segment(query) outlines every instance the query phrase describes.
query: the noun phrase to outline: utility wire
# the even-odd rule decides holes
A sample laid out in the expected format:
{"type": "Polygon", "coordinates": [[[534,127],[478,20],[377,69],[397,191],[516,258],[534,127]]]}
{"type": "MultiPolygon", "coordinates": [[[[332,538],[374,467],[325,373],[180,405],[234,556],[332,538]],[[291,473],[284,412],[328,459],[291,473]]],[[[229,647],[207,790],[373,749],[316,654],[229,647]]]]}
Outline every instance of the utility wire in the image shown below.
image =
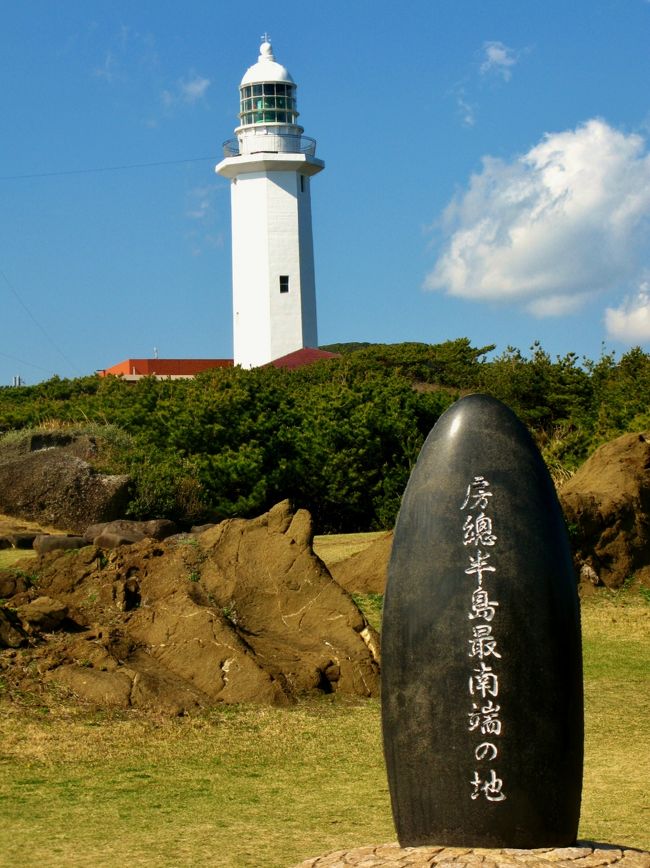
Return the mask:
{"type": "Polygon", "coordinates": [[[79,376],[80,374],[76,366],[66,355],[60,348],[44,327],[31,312],[9,280],[4,271],[0,268],[0,275],[9,289],[32,321],[39,329],[52,346],[66,362],[74,372],[75,371],[79,376]]]}
{"type": "Polygon", "coordinates": [[[56,372],[49,369],[20,358],[16,357],[0,351],[0,356],[9,360],[13,362],[16,362],[22,365],[26,365],[35,369],[42,371],[56,377],[56,372]]]}
{"type": "MultiPolygon", "coordinates": [[[[146,168],[214,161],[214,156],[205,157],[119,165],[60,171],[6,175],[0,176],[0,181],[35,179],[120,171],[146,168]]],[[[60,348],[24,302],[4,272],[0,268],[0,275],[9,289],[28,316],[58,353],[74,371],[79,372],[76,366],[60,348]]],[[[0,356],[49,373],[54,373],[50,370],[1,352],[0,356]]]]}
{"type": "Polygon", "coordinates": [[[132,164],[128,164],[62,171],[8,175],[0,176],[0,180],[15,180],[45,178],[118,171],[163,166],[185,164],[200,162],[213,161],[214,157],[196,158],[132,164]]]}

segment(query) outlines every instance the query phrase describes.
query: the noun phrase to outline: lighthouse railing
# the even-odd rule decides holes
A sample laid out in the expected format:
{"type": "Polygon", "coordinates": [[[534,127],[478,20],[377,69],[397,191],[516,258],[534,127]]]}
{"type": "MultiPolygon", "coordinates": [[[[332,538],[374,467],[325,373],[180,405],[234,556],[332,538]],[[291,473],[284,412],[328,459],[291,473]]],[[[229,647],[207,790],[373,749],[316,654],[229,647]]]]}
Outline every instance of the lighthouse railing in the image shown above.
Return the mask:
{"type": "Polygon", "coordinates": [[[244,137],[242,141],[236,138],[230,139],[223,143],[223,149],[224,157],[235,157],[245,154],[268,153],[300,153],[310,156],[314,156],[316,151],[316,140],[308,136],[263,134],[256,134],[244,137]]]}

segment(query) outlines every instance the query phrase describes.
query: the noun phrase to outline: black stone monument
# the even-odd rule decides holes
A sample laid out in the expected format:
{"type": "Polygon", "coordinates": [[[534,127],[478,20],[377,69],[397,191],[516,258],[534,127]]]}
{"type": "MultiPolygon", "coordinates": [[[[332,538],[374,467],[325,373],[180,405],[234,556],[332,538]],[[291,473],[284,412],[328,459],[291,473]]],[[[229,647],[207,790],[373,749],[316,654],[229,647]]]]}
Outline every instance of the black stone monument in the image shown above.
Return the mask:
{"type": "Polygon", "coordinates": [[[564,520],[549,473],[528,431],[505,405],[485,395],[472,395],[457,402],[440,418],[426,440],[407,487],[396,526],[384,605],[382,636],[382,716],[384,748],[395,825],[401,846],[439,845],[528,848],[566,846],[575,843],[580,809],[583,749],[583,705],[581,651],[578,597],[564,520]]]}

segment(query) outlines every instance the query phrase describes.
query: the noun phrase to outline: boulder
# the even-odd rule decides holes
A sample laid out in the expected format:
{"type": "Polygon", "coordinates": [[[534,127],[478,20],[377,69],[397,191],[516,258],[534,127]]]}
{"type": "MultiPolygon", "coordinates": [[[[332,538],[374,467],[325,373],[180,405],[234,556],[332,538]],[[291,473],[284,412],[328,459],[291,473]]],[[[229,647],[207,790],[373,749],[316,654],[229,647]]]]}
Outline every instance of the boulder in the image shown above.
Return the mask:
{"type": "Polygon", "coordinates": [[[0,607],[0,649],[5,648],[17,648],[27,643],[27,636],[15,615],[15,614],[3,607],[0,607]]]}
{"type": "Polygon", "coordinates": [[[8,534],[7,538],[9,541],[12,548],[19,549],[29,549],[33,547],[33,544],[36,537],[38,535],[36,531],[17,531],[8,534]]]}
{"type": "MultiPolygon", "coordinates": [[[[320,559],[313,554],[311,518],[306,511],[293,512],[286,501],[255,520],[231,519],[197,535],[185,534],[161,540],[146,538],[122,548],[103,551],[92,545],[73,551],[47,553],[37,561],[38,594],[49,595],[49,613],[53,614],[55,601],[61,605],[59,624],[65,632],[38,638],[27,651],[50,680],[92,704],[149,708],[176,715],[208,704],[249,702],[285,705],[305,695],[335,692],[355,697],[377,696],[379,683],[378,638],[348,594],[334,581],[320,559]]],[[[42,597],[18,606],[19,614],[32,629],[47,630],[35,613],[47,607],[42,597]]]]}
{"type": "Polygon", "coordinates": [[[384,536],[372,543],[365,549],[331,566],[330,571],[335,581],[350,593],[371,594],[383,594],[386,586],[388,564],[391,552],[393,536],[392,532],[388,532],[384,536]]]}
{"type": "Polygon", "coordinates": [[[610,588],[618,588],[637,571],[650,565],[650,433],[624,435],[600,447],[559,490],[559,496],[565,515],[572,543],[577,574],[583,582],[595,585],[602,584],[610,588]]]}
{"type": "Polygon", "coordinates": [[[53,682],[96,706],[126,708],[130,707],[130,696],[133,685],[131,673],[114,671],[110,672],[75,664],[67,664],[47,673],[46,678],[47,682],[53,682]]]}
{"type": "Polygon", "coordinates": [[[87,541],[93,543],[100,548],[115,548],[120,545],[132,544],[147,538],[158,540],[166,539],[177,532],[177,526],[172,520],[160,519],[145,521],[135,521],[119,519],[109,522],[93,524],[86,528],[84,535],[87,541]]]}
{"type": "Polygon", "coordinates": [[[0,599],[8,599],[17,594],[23,593],[28,590],[31,585],[29,578],[20,570],[10,569],[5,570],[0,570],[0,599]]]}
{"type": "Polygon", "coordinates": [[[53,551],[60,550],[68,550],[80,548],[89,544],[84,537],[61,534],[39,534],[34,538],[33,547],[37,553],[42,554],[53,551]]]}
{"type": "Polygon", "coordinates": [[[97,453],[97,445],[92,438],[45,432],[30,436],[11,444],[3,444],[0,450],[0,512],[10,515],[81,533],[90,522],[108,521],[122,515],[129,498],[130,477],[123,475],[106,475],[96,471],[88,461],[97,453]]]}
{"type": "Polygon", "coordinates": [[[53,631],[60,627],[68,615],[68,606],[61,602],[46,596],[41,596],[18,608],[17,612],[20,619],[23,623],[45,632],[53,631]]]}
{"type": "Polygon", "coordinates": [[[201,586],[248,644],[270,674],[284,683],[292,695],[315,690],[361,696],[374,696],[378,687],[377,637],[347,593],[334,581],[324,565],[314,554],[311,517],[305,509],[293,513],[286,500],[256,520],[231,519],[198,536],[199,550],[207,556],[201,571],[201,586]]]}
{"type": "Polygon", "coordinates": [[[30,549],[37,534],[43,532],[38,528],[32,528],[22,521],[0,514],[0,549],[14,548],[23,550],[30,549]]]}

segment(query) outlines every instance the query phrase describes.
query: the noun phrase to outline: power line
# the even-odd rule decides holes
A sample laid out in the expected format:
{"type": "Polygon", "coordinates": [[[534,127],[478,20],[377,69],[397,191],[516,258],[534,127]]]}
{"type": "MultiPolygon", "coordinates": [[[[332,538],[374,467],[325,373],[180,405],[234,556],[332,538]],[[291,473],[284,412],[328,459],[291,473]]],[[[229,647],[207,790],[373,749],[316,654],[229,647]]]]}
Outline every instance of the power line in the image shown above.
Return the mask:
{"type": "Polygon", "coordinates": [[[49,369],[20,358],[16,357],[0,351],[0,356],[14,362],[31,367],[49,374],[55,376],[57,373],[49,369]]]}
{"type": "Polygon", "coordinates": [[[60,171],[21,174],[0,176],[0,180],[16,180],[45,178],[119,171],[143,168],[156,167],[213,161],[215,157],[204,157],[200,158],[196,158],[120,165],[60,171]]]}
{"type": "Polygon", "coordinates": [[[0,269],[0,275],[3,279],[9,289],[32,321],[39,329],[52,346],[66,362],[72,370],[79,374],[77,367],[65,354],[40,322],[36,318],[17,292],[2,269],[0,269]]]}

